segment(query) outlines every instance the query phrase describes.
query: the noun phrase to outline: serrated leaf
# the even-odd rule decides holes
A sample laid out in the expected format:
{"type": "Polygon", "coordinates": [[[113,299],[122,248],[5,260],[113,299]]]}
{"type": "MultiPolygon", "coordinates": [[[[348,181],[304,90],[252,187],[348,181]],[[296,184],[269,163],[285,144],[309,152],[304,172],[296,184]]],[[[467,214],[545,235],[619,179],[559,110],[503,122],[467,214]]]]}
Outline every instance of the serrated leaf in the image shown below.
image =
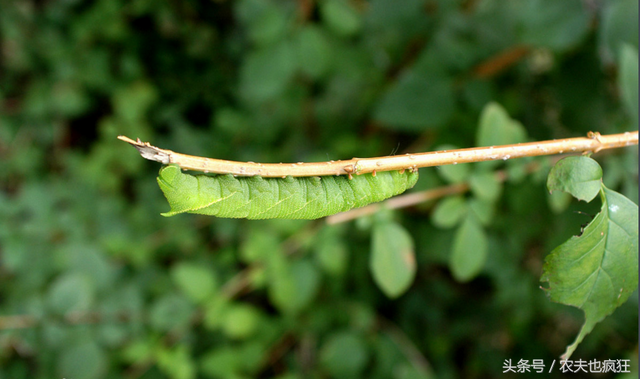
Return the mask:
{"type": "Polygon", "coordinates": [[[416,273],[416,265],[413,241],[410,234],[400,225],[394,222],[383,222],[375,225],[373,229],[372,238],[372,250],[370,258],[370,266],[374,280],[380,289],[390,298],[396,298],[405,292],[409,287],[413,281],[416,273]]]}
{"type": "Polygon", "coordinates": [[[624,196],[603,186],[601,191],[602,207],[601,211],[585,229],[581,236],[574,236],[558,247],[546,258],[543,275],[541,281],[550,283],[546,292],[552,301],[580,308],[585,312],[585,322],[576,340],[568,348],[561,358],[568,359],[583,339],[594,327],[599,322],[625,302],[638,285],[638,206],[624,196]]]}
{"type": "Polygon", "coordinates": [[[431,220],[435,226],[442,228],[450,228],[458,224],[459,220],[467,213],[467,207],[464,198],[461,196],[453,196],[444,199],[437,204],[432,215],[431,220]]]}
{"type": "Polygon", "coordinates": [[[449,264],[452,273],[455,279],[461,282],[465,282],[474,278],[482,269],[486,261],[488,250],[488,243],[486,235],[484,231],[476,219],[470,213],[457,230],[454,239],[452,252],[449,264]]]}
{"type": "Polygon", "coordinates": [[[561,160],[552,168],[549,174],[547,182],[547,187],[550,192],[557,190],[569,193],[578,199],[589,202],[595,198],[601,187],[602,169],[596,161],[586,156],[576,156],[574,157],[568,157],[561,160]]]}
{"type": "Polygon", "coordinates": [[[638,106],[639,99],[638,94],[639,83],[638,72],[639,67],[638,58],[638,49],[627,44],[623,44],[621,49],[619,67],[620,70],[618,83],[622,97],[622,100],[627,109],[627,111],[633,118],[637,125],[639,109],[638,106]]]}

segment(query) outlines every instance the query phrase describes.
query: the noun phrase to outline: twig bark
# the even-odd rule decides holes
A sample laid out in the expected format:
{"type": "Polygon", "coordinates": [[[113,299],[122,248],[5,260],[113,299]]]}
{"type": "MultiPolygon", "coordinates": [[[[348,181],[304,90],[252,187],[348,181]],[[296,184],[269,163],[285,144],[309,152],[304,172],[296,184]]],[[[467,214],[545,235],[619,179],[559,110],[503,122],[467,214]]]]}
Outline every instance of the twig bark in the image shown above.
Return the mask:
{"type": "Polygon", "coordinates": [[[574,138],[507,145],[471,148],[369,158],[354,158],[350,160],[304,163],[279,163],[275,164],[231,161],[187,155],[156,147],[139,140],[135,141],[125,136],[117,136],[121,140],[127,142],[134,146],[144,158],[166,164],[176,164],[184,169],[200,171],[207,173],[232,174],[238,176],[253,176],[258,175],[264,177],[348,175],[407,169],[411,170],[426,167],[496,160],[507,160],[513,158],[583,152],[596,152],[606,149],[616,148],[638,144],[638,131],[611,135],[602,135],[590,132],[588,137],[574,138]]]}

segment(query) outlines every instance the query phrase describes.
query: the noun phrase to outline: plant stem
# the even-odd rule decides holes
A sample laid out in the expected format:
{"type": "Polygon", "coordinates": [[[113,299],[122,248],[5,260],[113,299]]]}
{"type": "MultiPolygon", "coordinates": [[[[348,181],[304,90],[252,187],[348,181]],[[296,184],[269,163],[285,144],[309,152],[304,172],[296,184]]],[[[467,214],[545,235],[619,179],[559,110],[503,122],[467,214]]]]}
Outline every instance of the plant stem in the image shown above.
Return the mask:
{"type": "Polygon", "coordinates": [[[159,148],[139,140],[135,141],[125,136],[118,136],[119,139],[129,143],[138,149],[142,157],[165,164],[175,164],[184,169],[200,171],[207,173],[230,174],[241,176],[284,177],[289,176],[299,177],[306,176],[347,175],[397,170],[417,170],[417,168],[495,160],[506,160],[514,158],[583,152],[596,152],[606,149],[616,148],[638,144],[638,131],[605,136],[590,132],[588,137],[574,138],[496,146],[471,148],[369,158],[354,158],[350,160],[306,163],[280,163],[274,164],[231,161],[187,155],[159,148]]]}

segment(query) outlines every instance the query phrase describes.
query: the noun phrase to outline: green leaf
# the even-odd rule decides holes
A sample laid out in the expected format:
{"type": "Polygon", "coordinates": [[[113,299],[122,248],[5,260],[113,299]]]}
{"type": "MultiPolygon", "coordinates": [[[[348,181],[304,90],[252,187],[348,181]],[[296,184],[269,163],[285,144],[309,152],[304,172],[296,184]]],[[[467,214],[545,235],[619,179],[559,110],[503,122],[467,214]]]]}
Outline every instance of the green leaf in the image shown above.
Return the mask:
{"type": "Polygon", "coordinates": [[[200,367],[202,372],[209,377],[214,378],[236,378],[238,377],[237,373],[242,365],[242,357],[239,353],[236,348],[228,347],[221,347],[208,351],[200,360],[200,367]]]}
{"type": "Polygon", "coordinates": [[[269,296],[272,303],[284,313],[298,313],[309,305],[313,300],[317,294],[320,282],[320,276],[317,270],[313,264],[306,260],[301,260],[291,263],[287,262],[283,257],[274,257],[269,263],[269,296]]]}
{"type": "Polygon", "coordinates": [[[566,157],[558,162],[550,171],[547,182],[547,187],[550,192],[557,190],[569,193],[578,199],[590,202],[598,193],[601,187],[602,169],[596,161],[586,156],[566,157]]]}
{"type": "Polygon", "coordinates": [[[589,29],[590,16],[582,0],[565,0],[561,1],[551,0],[527,0],[520,3],[522,28],[522,43],[545,47],[559,51],[567,49],[579,43],[581,39],[585,37],[589,29]]]}
{"type": "Polygon", "coordinates": [[[53,311],[59,314],[75,311],[80,311],[89,309],[93,304],[95,296],[95,289],[93,283],[85,275],[74,273],[68,273],[55,280],[49,289],[48,300],[50,306],[53,311]]]}
{"type": "Polygon", "coordinates": [[[390,298],[396,298],[405,292],[409,287],[413,281],[416,273],[416,263],[414,253],[414,247],[411,235],[400,225],[394,222],[389,221],[375,224],[372,233],[372,250],[370,258],[370,266],[374,280],[380,289],[390,298]]]}
{"type": "Polygon", "coordinates": [[[297,43],[299,69],[306,74],[315,79],[319,78],[326,73],[332,63],[334,56],[332,50],[332,46],[329,42],[321,29],[314,26],[305,26],[299,33],[297,43]]]}
{"type": "Polygon", "coordinates": [[[249,233],[246,233],[246,239],[240,250],[240,256],[243,262],[247,263],[262,262],[266,261],[270,255],[277,254],[282,254],[282,250],[280,246],[280,240],[277,234],[260,228],[251,228],[249,233]]]}
{"type": "Polygon", "coordinates": [[[471,171],[470,168],[472,167],[468,164],[449,164],[451,165],[438,166],[438,173],[446,180],[450,183],[461,183],[467,180],[471,171]]]}
{"type": "Polygon", "coordinates": [[[526,138],[526,132],[523,126],[517,121],[511,119],[508,113],[500,104],[494,103],[489,103],[484,108],[481,114],[477,132],[476,141],[478,146],[488,146],[513,144],[525,142],[526,138]]]}
{"type": "Polygon", "coordinates": [[[251,336],[256,331],[260,318],[260,312],[254,307],[247,304],[236,304],[229,306],[225,314],[225,319],[222,326],[226,335],[234,339],[245,339],[251,336]]]}
{"type": "Polygon", "coordinates": [[[339,332],[330,336],[328,340],[325,342],[320,351],[320,362],[323,368],[329,372],[335,378],[358,378],[364,369],[369,359],[369,353],[366,348],[366,345],[360,336],[351,332],[339,332]]]}
{"type": "Polygon", "coordinates": [[[507,173],[507,180],[511,183],[516,184],[520,183],[527,177],[529,173],[528,168],[529,164],[533,161],[528,157],[521,159],[509,160],[506,165],[507,173]]]}
{"type": "Polygon", "coordinates": [[[314,246],[314,257],[318,265],[328,274],[338,276],[344,274],[348,263],[349,251],[343,239],[344,237],[340,235],[331,227],[325,226],[319,235],[314,246]]]}
{"type": "Polygon", "coordinates": [[[249,35],[254,42],[259,45],[267,45],[276,42],[281,39],[287,29],[287,16],[280,7],[264,1],[265,5],[257,6],[254,5],[255,13],[247,18],[249,35]]]}
{"type": "Polygon", "coordinates": [[[639,114],[639,93],[639,83],[638,72],[639,68],[638,57],[638,49],[627,44],[623,44],[621,49],[619,67],[620,72],[619,73],[618,84],[622,96],[622,100],[627,109],[627,111],[635,122],[633,123],[637,126],[639,114]]]}
{"type": "Polygon", "coordinates": [[[108,359],[104,351],[94,342],[87,342],[67,347],[64,348],[59,359],[58,365],[59,377],[76,378],[96,379],[103,378],[107,370],[108,359]]]}
{"type": "Polygon", "coordinates": [[[113,107],[116,114],[124,120],[134,123],[143,118],[148,108],[154,103],[158,96],[156,88],[146,82],[136,82],[126,87],[122,88],[115,92],[112,98],[113,107]]]}
{"type": "Polygon", "coordinates": [[[168,294],[158,299],[153,305],[150,311],[149,321],[152,326],[159,330],[168,331],[174,328],[187,325],[192,314],[193,310],[192,304],[185,298],[176,294],[168,294]]]}
{"type": "Polygon", "coordinates": [[[216,330],[220,328],[224,325],[226,313],[230,305],[230,301],[227,297],[223,296],[219,296],[209,299],[203,307],[204,311],[203,320],[203,324],[207,329],[212,330],[216,330]]]}
{"type": "Polygon", "coordinates": [[[215,273],[212,269],[200,264],[182,262],[171,268],[171,277],[177,285],[185,294],[188,297],[195,302],[199,303],[207,299],[214,293],[217,287],[217,282],[215,273]]]}
{"type": "Polygon", "coordinates": [[[157,366],[172,379],[192,379],[196,377],[196,368],[192,359],[192,355],[186,344],[180,344],[173,348],[168,348],[162,347],[157,353],[157,366]]]}
{"type": "Polygon", "coordinates": [[[602,57],[605,61],[604,63],[609,64],[614,62],[621,49],[622,44],[628,44],[632,46],[638,46],[639,38],[639,25],[638,21],[639,3],[637,0],[619,0],[615,1],[608,1],[603,4],[600,21],[602,26],[598,28],[599,34],[599,50],[602,51],[602,57]]]}
{"type": "Polygon", "coordinates": [[[469,180],[469,185],[473,194],[480,199],[490,201],[496,201],[500,197],[502,190],[502,184],[496,177],[495,173],[484,171],[473,173],[469,180]]]}
{"type": "Polygon", "coordinates": [[[411,71],[401,76],[399,80],[392,85],[383,96],[375,111],[374,117],[386,127],[392,129],[419,132],[429,128],[439,127],[448,121],[453,115],[455,108],[455,100],[451,81],[441,76],[429,76],[411,71]]]}
{"type": "Polygon", "coordinates": [[[435,226],[442,228],[450,228],[458,224],[458,223],[467,212],[467,207],[464,198],[461,196],[451,196],[453,197],[448,197],[438,203],[435,208],[432,214],[431,220],[435,226]]]}
{"type": "Polygon", "coordinates": [[[249,54],[240,69],[240,81],[239,88],[243,97],[250,101],[261,102],[275,98],[282,93],[289,83],[289,81],[295,72],[295,52],[287,41],[281,41],[280,43],[261,48],[249,54]]]}
{"type": "Polygon", "coordinates": [[[461,282],[465,282],[474,278],[483,268],[487,258],[488,252],[488,243],[486,235],[484,231],[473,215],[469,214],[465,219],[461,226],[457,229],[454,239],[452,252],[449,264],[452,273],[455,279],[461,282]]]}
{"type": "Polygon", "coordinates": [[[357,10],[352,7],[349,2],[342,0],[328,0],[321,3],[321,7],[320,9],[323,20],[331,30],[341,35],[348,36],[357,32],[361,26],[361,18],[357,10]]]}
{"type": "Polygon", "coordinates": [[[603,186],[600,192],[602,203],[601,211],[584,230],[582,235],[573,237],[552,251],[545,261],[544,270],[541,281],[548,282],[548,287],[545,291],[552,301],[580,308],[585,312],[585,322],[574,343],[568,346],[562,358],[568,360],[579,344],[594,326],[627,300],[630,295],[638,286],[638,206],[620,194],[603,186]]]}
{"type": "Polygon", "coordinates": [[[490,201],[477,198],[473,198],[468,203],[469,207],[481,225],[486,226],[490,224],[493,219],[495,213],[495,209],[496,201],[490,201]]]}

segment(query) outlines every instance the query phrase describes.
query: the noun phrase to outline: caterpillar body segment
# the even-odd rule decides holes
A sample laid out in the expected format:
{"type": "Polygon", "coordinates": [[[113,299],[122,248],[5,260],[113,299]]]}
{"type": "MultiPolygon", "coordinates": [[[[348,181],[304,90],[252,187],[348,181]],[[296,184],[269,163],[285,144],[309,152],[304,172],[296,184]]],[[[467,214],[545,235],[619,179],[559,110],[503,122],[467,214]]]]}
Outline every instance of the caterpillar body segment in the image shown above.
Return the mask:
{"type": "Polygon", "coordinates": [[[352,180],[345,176],[263,178],[258,176],[250,177],[235,177],[229,174],[212,176],[184,174],[176,165],[162,167],[158,177],[158,183],[171,207],[170,211],[162,214],[169,217],[180,213],[194,213],[229,218],[266,219],[278,218],[287,219],[316,219],[383,200],[401,193],[414,186],[418,178],[418,173],[407,170],[403,173],[396,171],[379,172],[374,176],[370,174],[354,175],[352,180]]]}

